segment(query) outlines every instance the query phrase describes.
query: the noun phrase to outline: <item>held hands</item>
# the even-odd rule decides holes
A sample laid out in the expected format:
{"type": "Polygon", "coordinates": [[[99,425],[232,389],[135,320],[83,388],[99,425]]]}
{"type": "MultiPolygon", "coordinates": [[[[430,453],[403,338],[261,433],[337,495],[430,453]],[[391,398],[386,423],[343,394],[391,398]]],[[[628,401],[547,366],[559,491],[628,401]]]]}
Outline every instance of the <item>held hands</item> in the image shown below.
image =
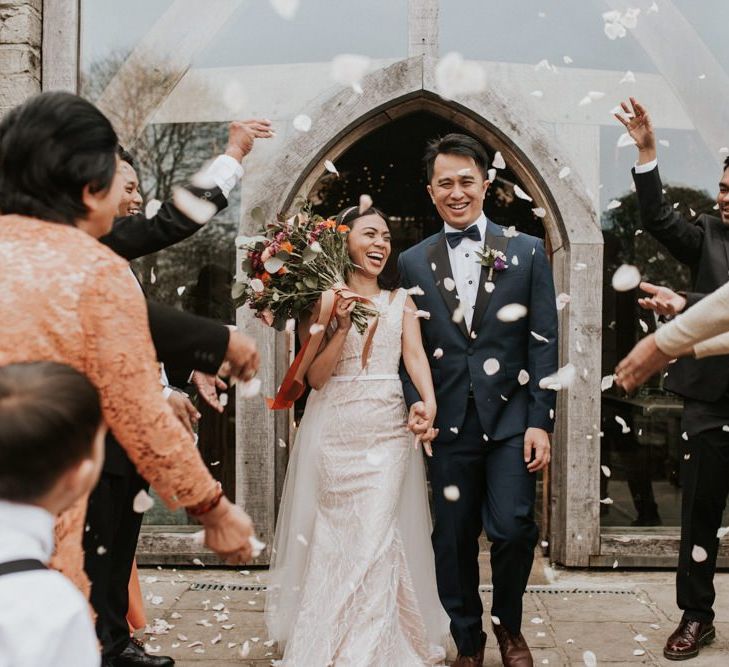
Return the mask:
{"type": "Polygon", "coordinates": [[[632,392],[654,374],[658,372],[670,362],[671,358],[660,350],[656,344],[655,335],[651,334],[640,341],[633,349],[619,364],[616,369],[616,384],[628,392],[632,392]]]}
{"type": "Polygon", "coordinates": [[[178,419],[192,437],[194,434],[194,426],[199,420],[201,416],[187,395],[182,392],[173,390],[167,398],[167,401],[178,419]]]}
{"type": "Polygon", "coordinates": [[[191,380],[192,384],[196,387],[200,398],[206,402],[209,406],[221,414],[224,408],[218,397],[217,390],[224,391],[227,387],[226,383],[216,375],[205,374],[200,371],[194,371],[191,380]]]}
{"type": "Polygon", "coordinates": [[[335,309],[335,314],[337,325],[337,330],[343,333],[348,332],[352,325],[351,315],[355,307],[356,303],[355,299],[351,298],[347,299],[343,298],[337,298],[335,309]]]}
{"type": "Polygon", "coordinates": [[[616,119],[625,127],[628,133],[634,140],[639,151],[640,157],[639,162],[644,163],[648,162],[656,158],[656,142],[655,135],[650,117],[645,108],[632,97],[630,97],[631,109],[626,102],[621,102],[621,106],[627,117],[624,117],[618,113],[614,114],[616,119]]]}
{"type": "Polygon", "coordinates": [[[647,282],[641,282],[639,288],[651,296],[639,298],[638,302],[641,307],[647,310],[652,310],[663,316],[674,316],[683,311],[686,305],[686,299],[682,296],[676,293],[667,287],[657,286],[647,282]]]}
{"type": "Polygon", "coordinates": [[[266,119],[252,119],[244,121],[235,121],[229,124],[228,138],[228,142],[225,153],[238,161],[240,161],[252,150],[255,138],[269,138],[274,136],[270,121],[266,119]]]}
{"type": "Polygon", "coordinates": [[[247,382],[254,378],[259,368],[260,360],[255,341],[250,337],[241,333],[233,326],[228,326],[231,330],[227,351],[219,374],[247,382]]]}
{"type": "Polygon", "coordinates": [[[546,468],[550,462],[551,458],[551,447],[548,433],[544,429],[531,427],[526,430],[524,438],[524,460],[527,465],[527,470],[532,473],[546,468]],[[532,452],[534,452],[534,458],[532,461],[532,452]]]}
{"type": "Polygon", "coordinates": [[[418,401],[411,406],[408,421],[408,429],[416,435],[414,444],[416,449],[421,442],[426,455],[432,457],[432,442],[438,435],[439,429],[433,428],[436,412],[436,406],[432,403],[429,407],[423,401],[418,401]]]}
{"type": "Polygon", "coordinates": [[[205,535],[204,544],[223,558],[228,565],[241,565],[252,559],[252,546],[249,540],[254,534],[252,521],[246,512],[223,496],[218,505],[210,511],[198,517],[204,528],[205,535]]]}

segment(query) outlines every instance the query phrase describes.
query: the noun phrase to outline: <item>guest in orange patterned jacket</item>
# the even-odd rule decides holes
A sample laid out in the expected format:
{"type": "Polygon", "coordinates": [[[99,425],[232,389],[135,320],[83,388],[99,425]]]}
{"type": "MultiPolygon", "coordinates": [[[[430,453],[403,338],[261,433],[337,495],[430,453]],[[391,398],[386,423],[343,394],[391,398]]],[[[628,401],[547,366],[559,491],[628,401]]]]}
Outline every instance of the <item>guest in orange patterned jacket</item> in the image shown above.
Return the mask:
{"type": "MultiPolygon", "coordinates": [[[[117,137],[109,121],[92,104],[70,93],[42,93],[9,112],[0,123],[0,317],[0,365],[24,361],[47,360],[67,363],[87,375],[100,393],[104,419],[138,469],[171,508],[184,507],[204,525],[206,544],[233,564],[243,563],[251,557],[252,524],[246,512],[228,501],[202,461],[192,439],[162,397],[145,302],[127,263],[96,240],[109,231],[121,197],[122,182],[118,175],[117,137]]],[[[85,497],[59,517],[56,527],[56,553],[51,564],[69,577],[88,595],[88,582],[83,570],[82,535],[86,505],[85,497]]],[[[258,357],[253,349],[245,376],[257,370],[258,357]]]]}

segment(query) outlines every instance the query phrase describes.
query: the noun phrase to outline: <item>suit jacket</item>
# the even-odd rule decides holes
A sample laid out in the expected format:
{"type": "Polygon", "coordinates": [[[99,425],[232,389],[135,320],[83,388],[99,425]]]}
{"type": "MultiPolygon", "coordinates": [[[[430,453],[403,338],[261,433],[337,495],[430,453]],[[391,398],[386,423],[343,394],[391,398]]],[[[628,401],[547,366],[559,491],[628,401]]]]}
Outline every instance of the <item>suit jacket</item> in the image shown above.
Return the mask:
{"type": "MultiPolygon", "coordinates": [[[[467,330],[465,322],[453,323],[452,316],[458,305],[457,292],[445,290],[444,280],[452,275],[444,231],[439,232],[401,254],[398,263],[404,287],[419,286],[425,294],[412,296],[418,308],[430,312],[430,319],[420,319],[425,350],[430,362],[438,409],[436,427],[440,429],[438,442],[448,442],[455,438],[465,419],[469,395],[472,391],[481,426],[489,439],[502,440],[524,432],[529,426],[553,431],[556,396],[555,391],[539,389],[539,380],[555,372],[558,364],[556,301],[552,275],[542,240],[525,234],[507,238],[502,227],[488,220],[485,245],[505,253],[508,259],[508,268],[500,272],[494,271],[492,281],[496,288],[489,294],[484,287],[490,269],[482,267],[471,332],[467,330]],[[524,304],[529,311],[526,317],[511,323],[499,321],[495,315],[501,307],[514,303],[524,304]],[[486,375],[483,363],[490,358],[498,360],[500,367],[494,375],[486,375]],[[529,381],[523,386],[517,377],[523,369],[529,373],[529,381]],[[432,353],[438,348],[444,351],[437,360],[432,353]],[[531,330],[548,340],[544,342],[531,335],[531,330]],[[514,256],[518,257],[518,263],[511,262],[514,256]]],[[[418,392],[402,368],[403,389],[408,407],[419,399],[418,392]]]]}
{"type": "MultiPolygon", "coordinates": [[[[221,323],[147,300],[149,326],[158,360],[165,364],[171,382],[179,386],[184,384],[193,369],[214,374],[223,362],[230,338],[230,330],[221,323]]],[[[115,219],[110,233],[98,239],[119,255],[130,261],[139,257],[159,251],[187,238],[202,227],[186,216],[171,202],[164,202],[154,218],[148,219],[143,215],[128,216],[115,219]]],[[[106,443],[105,471],[115,474],[132,474],[135,468],[113,436],[108,435],[106,443]]],[[[219,211],[227,205],[227,201],[218,187],[208,190],[187,186],[193,194],[213,202],[219,211]]]]}
{"type": "MultiPolygon", "coordinates": [[[[717,217],[705,214],[700,216],[695,223],[689,221],[669,203],[663,194],[659,170],[655,169],[643,174],[633,172],[643,228],[665,246],[672,256],[690,268],[693,284],[692,291],[686,294],[687,308],[725,283],[729,277],[729,230],[717,217]]],[[[705,402],[714,402],[726,395],[729,388],[729,355],[698,359],[685,357],[670,365],[664,387],[685,398],[705,402]]]]}

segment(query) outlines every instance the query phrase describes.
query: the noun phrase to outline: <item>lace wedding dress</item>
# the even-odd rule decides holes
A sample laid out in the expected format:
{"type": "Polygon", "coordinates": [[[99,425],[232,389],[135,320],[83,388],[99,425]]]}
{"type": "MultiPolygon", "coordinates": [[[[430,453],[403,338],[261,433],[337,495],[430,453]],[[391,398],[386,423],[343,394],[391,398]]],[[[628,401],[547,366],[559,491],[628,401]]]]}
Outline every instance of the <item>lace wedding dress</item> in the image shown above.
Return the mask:
{"type": "Polygon", "coordinates": [[[438,600],[430,535],[431,528],[422,452],[413,447],[413,436],[406,429],[407,416],[398,371],[401,353],[402,320],[407,293],[400,289],[394,294],[384,291],[376,301],[381,314],[367,369],[361,370],[363,338],[352,326],[333,376],[320,391],[311,391],[290,460],[272,554],[271,583],[266,603],[266,620],[270,637],[286,648],[282,664],[300,667],[359,666],[402,667],[441,664],[449,621],[438,600]]]}

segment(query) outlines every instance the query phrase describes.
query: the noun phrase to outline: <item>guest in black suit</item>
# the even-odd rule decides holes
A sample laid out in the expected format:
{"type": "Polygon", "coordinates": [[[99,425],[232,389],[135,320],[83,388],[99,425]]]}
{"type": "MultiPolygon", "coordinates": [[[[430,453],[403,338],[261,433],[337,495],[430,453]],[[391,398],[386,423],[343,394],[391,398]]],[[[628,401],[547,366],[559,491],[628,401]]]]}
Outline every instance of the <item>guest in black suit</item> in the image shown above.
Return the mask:
{"type": "MultiPolygon", "coordinates": [[[[129,579],[143,516],[132,509],[134,497],[148,487],[114,437],[110,433],[106,441],[105,463],[99,483],[89,499],[87,519],[88,529],[84,535],[85,567],[92,584],[91,601],[97,613],[97,634],[102,643],[104,660],[115,667],[143,665],[150,667],[166,667],[175,664],[171,657],[146,655],[140,643],[130,639],[127,621],[129,579]]],[[[159,361],[176,370],[177,377],[186,379],[195,369],[213,378],[224,361],[231,360],[234,367],[240,367],[239,357],[253,346],[252,341],[222,324],[148,301],[149,324],[159,361]]],[[[120,169],[125,177],[125,194],[111,232],[100,240],[117,253],[129,260],[161,250],[194,234],[202,225],[173,202],[164,202],[150,220],[142,214],[137,176],[131,155],[122,150],[120,169]]],[[[255,138],[270,136],[270,126],[266,120],[231,124],[227,154],[219,157],[208,169],[205,177],[212,182],[207,189],[188,184],[185,189],[198,199],[212,203],[216,213],[227,205],[227,196],[242,174],[241,160],[251,149],[255,138]]],[[[186,396],[170,387],[160,387],[185,426],[191,431],[199,415],[186,396]]]]}
{"type": "MultiPolygon", "coordinates": [[[[417,307],[430,315],[421,320],[423,342],[430,361],[436,395],[438,436],[433,443],[433,456],[427,459],[432,487],[435,525],[432,537],[439,597],[451,620],[451,631],[459,651],[457,667],[482,665],[486,638],[482,630],[483,609],[479,593],[479,538],[483,530],[492,543],[491,552],[494,628],[504,664],[522,667],[533,664],[531,654],[521,633],[522,598],[531,570],[538,532],[534,517],[536,471],[546,467],[550,459],[549,433],[553,430],[555,391],[540,388],[540,380],[557,371],[557,314],[552,274],[542,240],[525,234],[509,236],[502,227],[487,219],[481,208],[489,182],[486,178],[487,152],[477,141],[465,135],[451,134],[430,144],[426,153],[428,189],[445,229],[400,254],[398,265],[404,288],[419,286],[423,293],[412,295],[417,307]],[[510,321],[496,317],[502,307],[521,305],[526,312],[510,321]],[[506,262],[497,261],[491,268],[479,264],[479,253],[501,253],[506,262]],[[458,487],[458,498],[453,497],[452,485],[458,487]]],[[[404,371],[403,387],[412,422],[420,423],[424,406],[404,371]]]]}
{"type": "MultiPolygon", "coordinates": [[[[682,620],[663,648],[666,659],[681,660],[697,656],[701,647],[715,637],[713,603],[716,595],[713,584],[719,542],[717,535],[729,491],[729,434],[724,429],[729,423],[729,355],[702,359],[684,357],[669,366],[664,387],[684,398],[682,429],[687,435],[686,456],[681,457],[682,505],[681,537],[677,578],[677,603],[683,614],[682,620]],[[707,558],[699,563],[691,557],[694,545],[701,545],[707,551],[707,558]]],[[[615,114],[635,141],[638,149],[638,160],[633,171],[643,228],[665,246],[675,258],[690,268],[693,285],[691,293],[678,294],[667,288],[644,283],[640,286],[650,295],[638,301],[642,306],[656,311],[665,316],[673,316],[690,307],[725,283],[729,277],[729,158],[725,163],[719,187],[719,216],[701,215],[693,222],[686,219],[664,196],[657,164],[656,141],[650,118],[644,107],[631,97],[630,104],[621,104],[627,117],[615,114]]]]}

